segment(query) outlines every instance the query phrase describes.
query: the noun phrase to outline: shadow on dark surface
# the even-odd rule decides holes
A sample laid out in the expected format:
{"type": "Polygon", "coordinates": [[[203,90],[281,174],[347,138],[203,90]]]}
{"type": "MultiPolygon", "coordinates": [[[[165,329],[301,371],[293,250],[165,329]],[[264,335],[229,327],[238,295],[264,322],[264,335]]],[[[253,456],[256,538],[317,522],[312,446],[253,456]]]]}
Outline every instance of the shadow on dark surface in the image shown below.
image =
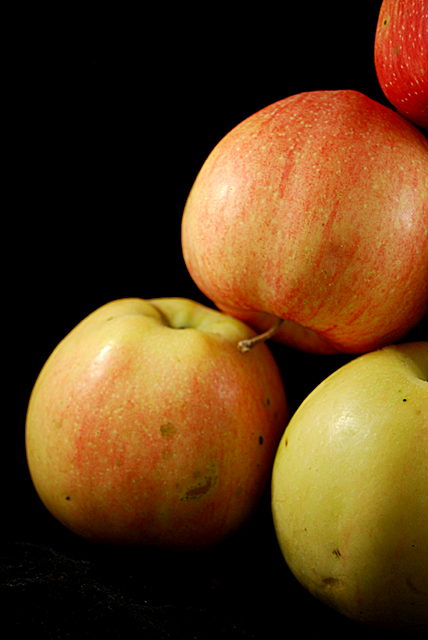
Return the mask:
{"type": "Polygon", "coordinates": [[[0,589],[3,612],[3,624],[18,632],[38,633],[40,638],[122,638],[139,637],[160,640],[213,640],[219,637],[256,640],[278,637],[313,640],[321,639],[330,629],[329,638],[381,640],[398,636],[363,628],[314,599],[296,581],[285,564],[278,547],[271,521],[268,501],[266,496],[257,513],[241,532],[228,541],[209,550],[186,554],[138,548],[114,548],[93,545],[76,537],[47,515],[41,513],[44,531],[37,527],[23,539],[3,542],[0,557],[0,589]]]}
{"type": "MultiPolygon", "coordinates": [[[[13,631],[37,633],[39,637],[58,638],[78,637],[99,638],[121,638],[138,636],[148,638],[217,638],[226,633],[227,637],[238,638],[253,637],[230,621],[205,608],[192,604],[169,602],[167,597],[154,596],[153,588],[137,565],[132,570],[128,565],[123,584],[119,585],[116,569],[110,566],[111,573],[99,567],[97,563],[71,558],[44,546],[27,543],[6,545],[2,581],[2,601],[5,612],[4,620],[13,631]]],[[[167,578],[166,571],[161,571],[167,578]]]]}

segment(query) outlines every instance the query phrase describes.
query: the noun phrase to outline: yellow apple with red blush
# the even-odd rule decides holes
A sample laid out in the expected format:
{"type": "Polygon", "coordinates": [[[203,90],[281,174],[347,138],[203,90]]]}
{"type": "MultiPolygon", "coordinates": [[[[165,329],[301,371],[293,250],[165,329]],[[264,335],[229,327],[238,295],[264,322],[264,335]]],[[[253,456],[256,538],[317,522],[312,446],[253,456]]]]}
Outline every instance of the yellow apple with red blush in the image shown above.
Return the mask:
{"type": "Polygon", "coordinates": [[[31,394],[26,421],[26,449],[29,468],[35,488],[48,510],[69,529],[90,541],[110,544],[143,545],[182,550],[200,549],[221,542],[238,530],[251,516],[270,480],[271,468],[277,445],[288,420],[288,405],[279,371],[268,347],[263,345],[244,356],[236,347],[237,341],[252,337],[255,333],[243,323],[216,310],[183,298],[144,299],[115,300],[96,310],[73,329],[55,349],[42,369],[31,394]]]}

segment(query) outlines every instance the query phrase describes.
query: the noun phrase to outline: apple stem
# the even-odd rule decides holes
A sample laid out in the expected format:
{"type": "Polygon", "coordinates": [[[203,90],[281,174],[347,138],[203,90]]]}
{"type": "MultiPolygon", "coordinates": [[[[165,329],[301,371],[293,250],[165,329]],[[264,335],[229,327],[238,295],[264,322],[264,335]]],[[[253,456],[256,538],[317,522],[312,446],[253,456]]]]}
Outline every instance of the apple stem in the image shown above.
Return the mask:
{"type": "Polygon", "coordinates": [[[237,347],[241,353],[246,353],[259,343],[264,342],[272,337],[277,333],[284,321],[282,318],[277,318],[275,324],[271,328],[264,332],[252,338],[239,341],[237,347]]]}

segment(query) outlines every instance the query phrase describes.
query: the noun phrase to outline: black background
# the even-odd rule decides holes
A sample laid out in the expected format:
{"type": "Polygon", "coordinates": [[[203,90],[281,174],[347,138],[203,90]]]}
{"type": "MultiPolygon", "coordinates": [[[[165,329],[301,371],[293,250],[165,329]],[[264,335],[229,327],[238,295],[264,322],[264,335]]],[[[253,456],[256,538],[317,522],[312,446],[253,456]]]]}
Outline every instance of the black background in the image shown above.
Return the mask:
{"type": "MultiPolygon", "coordinates": [[[[5,130],[11,142],[7,152],[6,189],[11,197],[6,209],[4,241],[4,339],[7,391],[4,395],[3,503],[1,581],[3,617],[21,629],[31,629],[51,638],[75,637],[214,638],[303,638],[384,637],[360,627],[311,598],[293,579],[281,557],[272,528],[268,495],[249,524],[230,541],[209,551],[190,556],[145,550],[103,549],[80,541],[50,517],[35,494],[27,470],[24,445],[25,412],[34,381],[53,348],[79,321],[105,302],[121,297],[188,297],[212,306],[192,283],[182,259],[180,239],[181,217],[186,198],[199,169],[216,143],[235,125],[262,107],[292,94],[319,89],[356,89],[387,105],[376,78],[372,47],[381,0],[355,3],[291,3],[256,5],[165,5],[135,13],[114,7],[94,12],[15,15],[11,23],[6,61],[7,73],[5,130]]],[[[270,343],[282,373],[292,412],[320,381],[351,358],[310,356],[270,343]]],[[[405,340],[428,339],[426,318],[405,340]]]]}

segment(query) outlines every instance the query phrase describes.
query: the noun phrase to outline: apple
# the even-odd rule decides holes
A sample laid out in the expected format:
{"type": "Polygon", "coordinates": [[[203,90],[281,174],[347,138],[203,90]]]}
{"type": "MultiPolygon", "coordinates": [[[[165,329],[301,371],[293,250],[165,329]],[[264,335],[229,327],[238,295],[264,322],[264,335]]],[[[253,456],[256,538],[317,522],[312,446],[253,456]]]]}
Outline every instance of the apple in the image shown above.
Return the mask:
{"type": "Polygon", "coordinates": [[[190,300],[177,298],[148,300],[130,299],[117,300],[102,306],[77,325],[54,350],[42,369],[31,394],[26,421],[26,450],[29,469],[36,490],[48,510],[69,529],[88,540],[108,544],[139,544],[181,550],[202,548],[220,542],[238,529],[250,516],[270,481],[273,458],[288,418],[288,406],[281,378],[273,356],[265,344],[245,356],[237,350],[235,341],[255,335],[253,331],[238,320],[190,300]]]}
{"type": "Polygon", "coordinates": [[[375,36],[375,66],[379,83],[386,97],[397,109],[404,116],[421,127],[428,128],[428,0],[383,0],[380,11],[375,36]]]}
{"type": "Polygon", "coordinates": [[[182,246],[185,263],[198,288],[223,311],[253,326],[257,331],[278,330],[274,337],[285,344],[315,353],[363,353],[397,341],[419,322],[428,310],[428,142],[418,129],[397,113],[353,90],[311,92],[295,95],[268,106],[240,123],[219,142],[203,165],[187,198],[182,221],[182,246]]]}
{"type": "Polygon", "coordinates": [[[428,631],[428,341],[391,346],[359,356],[333,373],[309,394],[292,417],[283,435],[275,458],[272,477],[272,509],[274,525],[281,551],[290,569],[300,583],[316,597],[356,621],[377,627],[411,631],[428,631]]]}

